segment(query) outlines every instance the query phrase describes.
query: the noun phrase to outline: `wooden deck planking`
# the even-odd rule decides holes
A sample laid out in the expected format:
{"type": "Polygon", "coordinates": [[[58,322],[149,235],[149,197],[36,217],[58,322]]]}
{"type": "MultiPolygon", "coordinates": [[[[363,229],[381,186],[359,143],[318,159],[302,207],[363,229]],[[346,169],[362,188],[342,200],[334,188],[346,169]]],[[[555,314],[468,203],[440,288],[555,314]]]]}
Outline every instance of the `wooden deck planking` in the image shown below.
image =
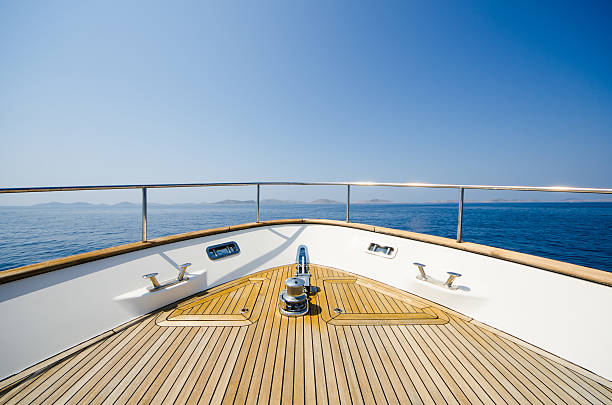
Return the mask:
{"type": "Polygon", "coordinates": [[[284,280],[295,273],[295,265],[282,266],[230,282],[178,304],[177,314],[186,319],[209,314],[231,318],[246,308],[253,323],[242,326],[159,326],[156,315],[144,318],[49,367],[40,373],[0,393],[0,403],[204,403],[227,404],[260,403],[330,404],[371,403],[397,404],[470,403],[581,403],[612,404],[612,390],[601,379],[573,365],[569,367],[449,311],[438,324],[427,324],[425,317],[435,316],[428,306],[440,308],[408,293],[339,270],[310,264],[313,284],[324,288],[311,299],[311,312],[305,317],[291,318],[280,316],[277,306],[284,280]],[[335,307],[341,308],[346,320],[339,324],[328,323],[322,316],[324,311],[337,318],[335,307]],[[392,324],[395,315],[414,314],[415,324],[392,324]],[[352,325],[350,319],[360,319],[352,325]]]}
{"type": "Polygon", "coordinates": [[[98,373],[105,364],[113,360],[119,359],[118,354],[120,350],[128,344],[138,340],[139,336],[146,331],[147,327],[153,327],[154,323],[150,320],[136,325],[129,330],[122,332],[113,343],[96,354],[93,358],[83,362],[80,368],[75,367],[66,374],[67,379],[63,377],[56,383],[47,388],[45,395],[41,395],[31,403],[59,403],[67,401],[72,395],[75,392],[88,382],[92,377],[98,375],[98,373]]]}
{"type": "Polygon", "coordinates": [[[504,358],[525,377],[524,382],[532,392],[539,390],[545,397],[540,395],[543,402],[551,401],[555,403],[567,402],[572,400],[570,396],[564,391],[559,388],[547,375],[543,373],[531,363],[510,348],[510,347],[491,338],[477,328],[475,331],[486,341],[504,358]]]}
{"type": "Polygon", "coordinates": [[[550,401],[545,394],[541,392],[531,379],[525,377],[518,368],[502,355],[497,352],[493,346],[492,346],[476,333],[465,323],[457,323],[457,327],[463,333],[478,344],[478,350],[487,355],[493,364],[528,401],[533,404],[540,403],[546,403],[550,401]]]}
{"type": "Polygon", "coordinates": [[[230,328],[218,327],[213,327],[213,332],[210,339],[208,339],[204,348],[193,367],[190,373],[186,374],[183,385],[181,386],[175,386],[176,390],[173,388],[165,400],[169,400],[169,398],[174,397],[173,403],[178,404],[183,404],[187,402],[194,388],[198,382],[198,379],[203,375],[203,371],[212,355],[214,349],[219,341],[226,338],[230,328]],[[171,395],[174,390],[174,395],[171,395]]]}
{"type": "Polygon", "coordinates": [[[97,374],[102,377],[98,379],[90,379],[68,402],[74,403],[79,401],[86,402],[92,401],[103,389],[107,390],[117,385],[138,360],[148,352],[150,348],[158,339],[163,334],[164,330],[160,328],[151,328],[142,338],[139,342],[125,347],[116,357],[113,362],[110,362],[97,374]]]}
{"type": "Polygon", "coordinates": [[[448,363],[461,377],[474,393],[478,400],[471,400],[476,403],[503,403],[505,402],[489,384],[486,379],[475,380],[474,376],[478,375],[478,372],[460,351],[455,350],[449,343],[445,336],[436,329],[432,328],[421,328],[420,332],[425,340],[431,339],[436,346],[437,353],[446,358],[448,363]]]}
{"type": "Polygon", "coordinates": [[[180,377],[181,373],[185,368],[190,369],[189,365],[190,359],[197,358],[196,352],[207,335],[211,334],[212,330],[211,328],[193,328],[197,329],[195,337],[191,340],[185,350],[164,380],[160,381],[159,388],[155,391],[151,389],[151,392],[146,394],[144,398],[151,403],[162,403],[171,390],[174,385],[180,383],[180,377]]]}
{"type": "MultiPolygon", "coordinates": [[[[358,329],[361,333],[361,337],[368,352],[368,354],[374,366],[375,371],[384,390],[386,399],[389,404],[396,404],[407,403],[408,398],[402,385],[393,368],[393,365],[386,354],[386,349],[381,344],[377,344],[377,340],[371,335],[375,326],[359,326],[352,329],[358,329]]],[[[374,331],[374,335],[377,336],[374,331]]]]}

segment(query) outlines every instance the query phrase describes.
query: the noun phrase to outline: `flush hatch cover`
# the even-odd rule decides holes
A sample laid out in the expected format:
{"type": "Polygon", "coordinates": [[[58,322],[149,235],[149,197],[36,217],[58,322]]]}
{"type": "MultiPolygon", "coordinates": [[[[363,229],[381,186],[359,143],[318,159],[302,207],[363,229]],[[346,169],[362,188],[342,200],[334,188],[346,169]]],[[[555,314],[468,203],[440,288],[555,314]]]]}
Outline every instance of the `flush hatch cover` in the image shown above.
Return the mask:
{"type": "Polygon", "coordinates": [[[364,279],[353,277],[338,277],[334,278],[323,278],[323,294],[318,294],[322,311],[322,318],[330,324],[339,325],[377,325],[444,324],[448,322],[449,318],[443,311],[424,302],[410,298],[407,293],[398,291],[364,279]]]}
{"type": "Polygon", "coordinates": [[[221,289],[213,289],[206,292],[203,296],[196,297],[160,314],[155,322],[160,326],[195,327],[208,326],[247,326],[256,322],[261,310],[263,300],[257,299],[261,294],[265,294],[269,282],[269,278],[248,278],[229,285],[223,285],[221,289]]]}

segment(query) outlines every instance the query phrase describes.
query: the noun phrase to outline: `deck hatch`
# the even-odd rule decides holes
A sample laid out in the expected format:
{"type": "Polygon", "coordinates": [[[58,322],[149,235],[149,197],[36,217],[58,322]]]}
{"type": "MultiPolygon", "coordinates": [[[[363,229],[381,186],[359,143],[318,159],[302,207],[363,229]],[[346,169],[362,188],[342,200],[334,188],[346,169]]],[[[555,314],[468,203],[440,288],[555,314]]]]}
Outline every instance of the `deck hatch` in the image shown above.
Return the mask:
{"type": "Polygon", "coordinates": [[[263,303],[263,296],[266,292],[270,280],[265,277],[250,277],[220,286],[216,289],[209,290],[160,314],[156,320],[157,326],[183,327],[246,326],[257,322],[263,303]]]}
{"type": "Polygon", "coordinates": [[[404,293],[361,278],[353,277],[324,277],[322,293],[319,298],[322,311],[322,319],[329,324],[338,325],[437,325],[446,324],[449,320],[448,316],[442,311],[434,306],[430,306],[408,296],[404,293]]]}
{"type": "Polygon", "coordinates": [[[217,260],[222,258],[240,253],[240,249],[237,243],[233,241],[227,242],[207,247],[206,250],[208,257],[212,260],[217,260]]]}

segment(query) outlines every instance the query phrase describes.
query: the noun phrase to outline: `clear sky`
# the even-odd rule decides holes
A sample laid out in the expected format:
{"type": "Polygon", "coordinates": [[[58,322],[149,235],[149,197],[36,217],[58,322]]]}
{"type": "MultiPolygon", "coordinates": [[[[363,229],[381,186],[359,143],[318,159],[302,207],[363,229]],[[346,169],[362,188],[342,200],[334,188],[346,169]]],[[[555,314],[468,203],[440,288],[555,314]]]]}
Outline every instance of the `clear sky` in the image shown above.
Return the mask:
{"type": "MultiPolygon", "coordinates": [[[[612,2],[390,1],[182,1],[178,2],[134,1],[1,1],[0,6],[0,187],[27,186],[264,180],[361,181],[413,181],[447,183],[612,187],[612,2]]],[[[1,196],[1,204],[55,200],[137,200],[138,193],[99,193],[25,196],[1,196]]],[[[253,190],[233,190],[213,195],[191,191],[157,193],[160,202],[253,198],[253,190]]],[[[344,198],[344,190],[279,190],[269,191],[267,197],[294,199],[344,198]]],[[[447,194],[369,190],[358,196],[410,200],[446,199],[447,194]]],[[[504,194],[500,197],[521,198],[515,194],[504,194]]]]}

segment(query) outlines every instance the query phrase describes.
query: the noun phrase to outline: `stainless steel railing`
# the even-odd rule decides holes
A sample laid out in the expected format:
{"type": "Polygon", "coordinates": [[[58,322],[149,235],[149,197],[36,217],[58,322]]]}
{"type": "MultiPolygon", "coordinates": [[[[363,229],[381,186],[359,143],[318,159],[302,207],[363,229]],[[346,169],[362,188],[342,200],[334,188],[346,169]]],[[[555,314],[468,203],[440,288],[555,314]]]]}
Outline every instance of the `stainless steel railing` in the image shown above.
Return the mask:
{"type": "Polygon", "coordinates": [[[346,213],[346,222],[350,222],[350,200],[351,186],[409,187],[418,188],[434,188],[455,189],[459,190],[458,209],[457,242],[462,242],[463,205],[464,199],[464,193],[466,189],[491,190],[531,191],[550,192],[584,193],[601,194],[612,194],[612,189],[606,188],[544,187],[520,186],[478,185],[438,184],[433,183],[353,182],[246,182],[222,183],[193,183],[159,184],[121,185],[80,186],[37,187],[21,188],[0,188],[0,194],[40,192],[69,191],[142,189],[142,241],[147,242],[147,189],[162,188],[224,187],[229,186],[256,186],[257,196],[256,221],[260,222],[260,186],[347,186],[346,213]]]}

